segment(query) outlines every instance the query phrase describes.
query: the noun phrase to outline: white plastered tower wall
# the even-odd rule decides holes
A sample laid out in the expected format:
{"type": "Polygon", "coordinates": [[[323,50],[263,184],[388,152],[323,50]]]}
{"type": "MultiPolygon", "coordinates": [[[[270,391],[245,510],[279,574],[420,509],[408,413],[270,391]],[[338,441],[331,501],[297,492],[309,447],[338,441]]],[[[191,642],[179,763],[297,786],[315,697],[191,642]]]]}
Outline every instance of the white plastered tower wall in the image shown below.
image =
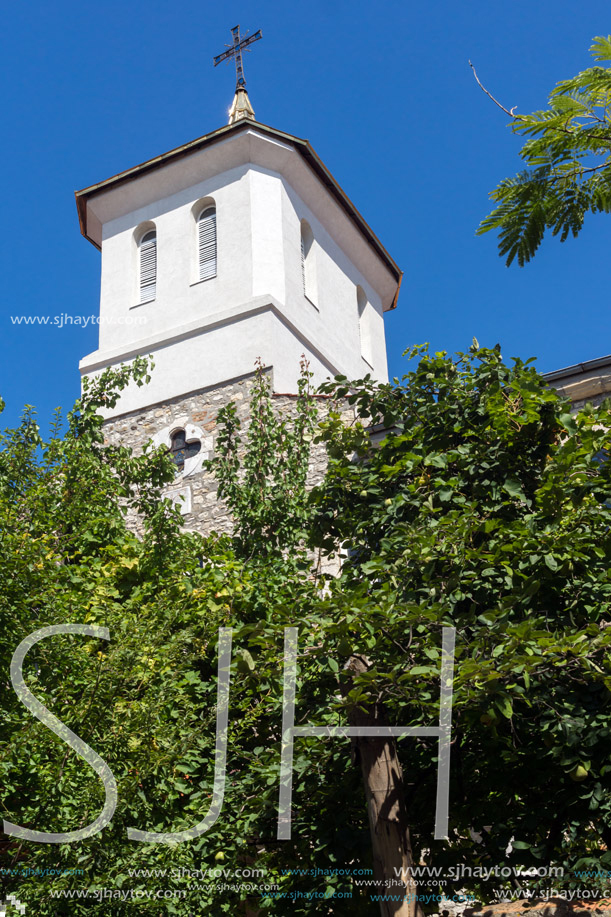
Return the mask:
{"type": "MultiPolygon", "coordinates": [[[[216,411],[228,400],[243,401],[244,417],[256,360],[267,366],[274,392],[295,395],[302,354],[309,362],[316,384],[337,374],[356,379],[368,373],[381,382],[388,380],[383,313],[395,306],[402,273],[307,143],[249,119],[235,123],[108,180],[76,193],[82,232],[102,253],[99,348],[80,361],[81,374],[91,375],[140,355],[152,355],[155,366],[149,386],[129,386],[106,421],[107,438],[140,448],[149,437],[169,446],[173,428],[197,429],[204,459],[212,454],[216,411]],[[197,218],[207,204],[216,208],[217,275],[200,281],[198,269],[197,218]],[[140,303],[139,242],[144,232],[155,229],[157,254],[155,298],[140,303]],[[302,231],[305,224],[312,239],[309,252],[315,284],[306,290],[302,260],[302,231]],[[365,297],[367,309],[358,308],[365,297]]],[[[195,528],[210,529],[212,516],[201,507],[215,497],[210,479],[192,487],[202,467],[191,464],[177,476],[176,488],[195,528]]]]}
{"type": "Polygon", "coordinates": [[[301,353],[308,357],[317,382],[339,373],[356,379],[368,372],[381,381],[387,380],[383,312],[393,305],[400,276],[373,247],[359,226],[286,136],[251,122],[229,127],[216,142],[195,147],[168,160],[139,168],[79,194],[85,234],[102,249],[99,349],[81,361],[81,373],[91,374],[140,354],[153,354],[156,367],[152,383],[146,389],[131,388],[122,398],[114,414],[137,410],[158,401],[217,384],[251,371],[257,356],[273,369],[276,390],[295,393],[301,353]],[[213,279],[197,280],[197,209],[200,202],[213,201],[217,216],[217,274],[213,279]],[[141,227],[154,227],[157,234],[157,292],[153,302],[138,303],[138,233],[141,227]],[[301,224],[305,219],[313,233],[317,288],[315,302],[304,295],[301,259],[301,224]],[[368,334],[371,344],[367,362],[363,357],[356,288],[363,288],[370,304],[368,334]]]}

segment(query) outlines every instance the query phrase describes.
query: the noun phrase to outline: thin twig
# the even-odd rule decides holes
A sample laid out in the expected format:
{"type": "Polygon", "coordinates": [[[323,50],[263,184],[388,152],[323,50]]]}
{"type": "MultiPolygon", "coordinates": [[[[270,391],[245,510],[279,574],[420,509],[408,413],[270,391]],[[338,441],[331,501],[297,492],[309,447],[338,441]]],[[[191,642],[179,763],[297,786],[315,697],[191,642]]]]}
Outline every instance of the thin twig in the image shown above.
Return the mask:
{"type": "Polygon", "coordinates": [[[482,84],[478,77],[474,66],[469,59],[469,65],[472,70],[477,83],[485,94],[502,110],[512,118],[523,118],[523,116],[517,115],[515,113],[517,106],[515,106],[510,110],[504,106],[495,98],[492,95],[482,84]]]}
{"type": "MultiPolygon", "coordinates": [[[[515,113],[516,106],[509,110],[498,101],[483,85],[479,79],[473,64],[469,59],[469,64],[473,72],[476,81],[482,90],[501,110],[514,119],[526,121],[526,117],[515,113]]],[[[564,134],[574,135],[576,131],[567,126],[561,127],[556,125],[550,128],[564,134]]],[[[599,140],[609,142],[609,135],[601,135],[588,133],[588,139],[599,140]]],[[[599,118],[592,113],[591,117],[600,122],[608,126],[608,122],[599,118]]],[[[584,170],[587,171],[595,171],[593,170],[584,170]]]]}
{"type": "Polygon", "coordinates": [[[561,173],[550,177],[546,180],[551,184],[557,181],[561,181],[568,178],[573,182],[576,178],[594,172],[609,168],[609,162],[608,160],[596,166],[582,169],[576,169],[571,173],[561,173]]]}
{"type": "Polygon", "coordinates": [[[19,859],[23,846],[24,842],[22,841],[19,845],[17,849],[17,851],[11,863],[11,868],[15,866],[19,859]]]}
{"type": "Polygon", "coordinates": [[[408,648],[403,647],[398,641],[391,637],[387,629],[382,628],[381,632],[390,639],[393,644],[399,648],[404,655],[408,655],[408,648]]]}

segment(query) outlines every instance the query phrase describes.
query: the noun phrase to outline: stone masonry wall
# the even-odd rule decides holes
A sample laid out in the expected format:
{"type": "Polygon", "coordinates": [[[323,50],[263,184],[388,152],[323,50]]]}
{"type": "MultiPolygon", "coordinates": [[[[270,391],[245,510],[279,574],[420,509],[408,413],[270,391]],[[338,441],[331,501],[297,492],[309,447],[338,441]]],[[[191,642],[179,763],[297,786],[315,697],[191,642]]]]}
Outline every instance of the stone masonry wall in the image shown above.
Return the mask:
{"type": "MultiPolygon", "coordinates": [[[[104,426],[105,438],[108,443],[130,446],[137,455],[149,439],[155,444],[170,447],[170,434],[179,429],[186,429],[187,442],[197,440],[201,441],[201,449],[198,455],[186,460],[184,471],[177,474],[175,482],[167,486],[167,496],[178,504],[183,516],[185,529],[206,535],[213,531],[230,534],[233,522],[226,506],[217,496],[218,485],[211,473],[202,469],[203,462],[214,455],[217,432],[217,416],[220,409],[231,401],[237,405],[237,414],[244,430],[248,425],[254,373],[217,386],[205,389],[108,420],[104,426]]],[[[312,487],[323,479],[327,461],[325,450],[320,444],[312,448],[307,487],[312,487]]],[[[273,403],[279,412],[292,413],[295,409],[296,396],[273,393],[273,403]]],[[[328,409],[328,398],[317,398],[320,415],[328,409]]],[[[346,422],[354,421],[354,409],[346,407],[344,411],[346,422]]],[[[272,371],[268,370],[270,383],[274,389],[272,371]]],[[[137,530],[137,521],[133,518],[129,523],[137,530]]]]}

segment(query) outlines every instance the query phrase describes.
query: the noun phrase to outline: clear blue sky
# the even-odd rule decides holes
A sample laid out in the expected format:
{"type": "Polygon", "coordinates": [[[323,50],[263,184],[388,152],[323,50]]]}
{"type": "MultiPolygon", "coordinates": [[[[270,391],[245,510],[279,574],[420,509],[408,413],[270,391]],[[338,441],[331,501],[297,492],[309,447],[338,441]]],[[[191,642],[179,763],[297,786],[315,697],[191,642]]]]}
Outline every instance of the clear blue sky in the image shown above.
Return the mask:
{"type": "Polygon", "coordinates": [[[13,327],[10,315],[92,314],[98,310],[100,254],[80,236],[72,192],[224,125],[234,86],[233,68],[212,66],[212,56],[222,51],[234,24],[264,33],[245,60],[248,85],[258,120],[311,141],[313,146],[405,272],[398,310],[386,320],[391,375],[402,372],[401,350],[428,339],[435,349],[466,349],[474,335],[485,345],[501,342],[505,355],[537,356],[543,372],[611,352],[608,266],[611,247],[611,216],[593,216],[579,238],[563,244],[550,238],[529,267],[507,269],[497,254],[495,237],[475,238],[475,228],[488,210],[487,192],[503,177],[517,171],[519,142],[506,128],[506,118],[476,86],[467,63],[472,58],[483,81],[507,106],[526,112],[542,106],[555,82],[591,65],[588,49],[594,35],[611,33],[611,8],[600,0],[581,5],[565,0],[513,0],[508,4],[484,2],[345,2],[341,0],[226,2],[135,0],[94,4],[65,0],[52,3],[36,1],[6,7],[0,39],[0,66],[3,75],[2,136],[2,365],[0,391],[8,403],[4,422],[14,423],[25,403],[35,404],[45,426],[55,406],[69,407],[78,393],[78,359],[96,348],[97,329],[13,327]]]}

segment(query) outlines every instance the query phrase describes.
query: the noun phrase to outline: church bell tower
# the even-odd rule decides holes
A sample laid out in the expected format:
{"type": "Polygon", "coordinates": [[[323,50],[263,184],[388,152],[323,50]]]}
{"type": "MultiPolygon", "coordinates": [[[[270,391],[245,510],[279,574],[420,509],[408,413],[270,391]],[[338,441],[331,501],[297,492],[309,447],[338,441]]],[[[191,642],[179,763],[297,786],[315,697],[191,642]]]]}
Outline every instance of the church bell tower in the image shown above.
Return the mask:
{"type": "Polygon", "coordinates": [[[189,143],[75,193],[82,234],[102,252],[99,347],[80,362],[81,374],[91,375],[140,355],[152,355],[155,366],[150,385],[127,388],[107,421],[107,435],[137,447],[150,438],[172,450],[177,466],[176,492],[188,527],[207,529],[214,520],[214,494],[201,471],[202,461],[213,452],[216,413],[221,405],[232,398],[247,412],[248,392],[258,358],[268,367],[274,392],[288,397],[296,393],[301,354],[309,360],[315,383],[338,374],[357,379],[368,373],[382,382],[387,379],[383,313],[396,306],[402,272],[307,141],[257,122],[246,88],[240,50],[260,37],[260,32],[242,39],[236,26],[232,47],[216,60],[235,58],[238,78],[228,124],[189,143]]]}

